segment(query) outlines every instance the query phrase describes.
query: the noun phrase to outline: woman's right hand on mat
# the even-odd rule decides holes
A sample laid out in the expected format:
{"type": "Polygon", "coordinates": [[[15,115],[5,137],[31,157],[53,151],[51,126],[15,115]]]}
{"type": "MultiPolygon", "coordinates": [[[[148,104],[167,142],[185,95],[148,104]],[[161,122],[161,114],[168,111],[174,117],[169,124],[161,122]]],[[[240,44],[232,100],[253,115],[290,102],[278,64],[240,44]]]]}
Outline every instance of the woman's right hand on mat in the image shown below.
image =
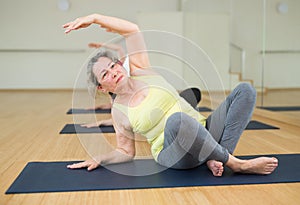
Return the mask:
{"type": "Polygon", "coordinates": [[[109,126],[113,125],[112,119],[108,119],[104,120],[98,121],[94,123],[90,123],[82,124],[81,127],[91,128],[94,127],[99,127],[101,125],[105,126],[109,126]]]}
{"type": "Polygon", "coordinates": [[[107,103],[109,104],[96,105],[98,106],[90,107],[86,108],[86,110],[90,110],[105,109],[111,109],[112,106],[111,103],[107,103]]]}
{"type": "Polygon", "coordinates": [[[98,127],[102,124],[101,122],[103,121],[98,121],[94,123],[90,123],[82,124],[81,127],[89,128],[98,127]]]}
{"type": "Polygon", "coordinates": [[[87,168],[88,171],[90,171],[97,168],[97,166],[98,168],[100,164],[94,160],[92,159],[88,159],[90,160],[87,160],[83,162],[76,163],[69,165],[67,165],[67,168],[72,169],[87,168]]]}

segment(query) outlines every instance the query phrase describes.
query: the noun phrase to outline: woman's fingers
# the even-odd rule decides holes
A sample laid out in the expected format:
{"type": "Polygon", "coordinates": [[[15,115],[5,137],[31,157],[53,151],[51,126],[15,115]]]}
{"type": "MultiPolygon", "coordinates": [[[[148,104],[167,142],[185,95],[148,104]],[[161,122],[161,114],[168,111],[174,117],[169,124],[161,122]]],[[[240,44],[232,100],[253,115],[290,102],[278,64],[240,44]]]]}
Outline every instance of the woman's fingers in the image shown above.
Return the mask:
{"type": "Polygon", "coordinates": [[[65,33],[68,33],[72,31],[73,30],[75,30],[71,28],[73,27],[71,23],[66,23],[68,24],[63,25],[63,28],[65,28],[65,33]]]}
{"type": "Polygon", "coordinates": [[[93,163],[89,165],[87,169],[89,171],[96,169],[99,165],[95,163],[93,163]]]}
{"type": "Polygon", "coordinates": [[[84,124],[82,125],[80,126],[82,127],[89,128],[96,127],[90,124],[84,124]]]}
{"type": "Polygon", "coordinates": [[[65,33],[68,33],[72,31],[72,30],[76,30],[80,28],[80,24],[76,23],[77,24],[71,24],[67,27],[66,28],[65,33]]]}
{"type": "Polygon", "coordinates": [[[68,33],[72,31],[73,30],[77,30],[77,29],[89,26],[92,22],[89,17],[85,17],[81,18],[78,18],[75,20],[67,23],[63,25],[63,28],[66,28],[65,33],[68,33]]]}
{"type": "Polygon", "coordinates": [[[77,23],[76,24],[76,19],[75,21],[69,22],[63,25],[63,28],[67,29],[65,31],[65,33],[69,33],[70,31],[74,30],[77,23]]]}
{"type": "Polygon", "coordinates": [[[67,165],[67,168],[74,169],[83,168],[88,167],[88,165],[86,161],[78,163],[76,163],[69,165],[67,165]]]}
{"type": "Polygon", "coordinates": [[[72,165],[67,165],[67,168],[72,169],[87,168],[88,171],[90,171],[97,168],[99,165],[96,161],[92,160],[88,160],[83,162],[78,163],[70,164],[72,165]]]}
{"type": "Polygon", "coordinates": [[[98,122],[94,123],[82,124],[81,127],[91,128],[94,127],[99,127],[101,123],[102,122],[98,122]]]}
{"type": "Polygon", "coordinates": [[[72,22],[67,22],[69,23],[66,23],[61,27],[65,28],[69,26],[72,22]]]}

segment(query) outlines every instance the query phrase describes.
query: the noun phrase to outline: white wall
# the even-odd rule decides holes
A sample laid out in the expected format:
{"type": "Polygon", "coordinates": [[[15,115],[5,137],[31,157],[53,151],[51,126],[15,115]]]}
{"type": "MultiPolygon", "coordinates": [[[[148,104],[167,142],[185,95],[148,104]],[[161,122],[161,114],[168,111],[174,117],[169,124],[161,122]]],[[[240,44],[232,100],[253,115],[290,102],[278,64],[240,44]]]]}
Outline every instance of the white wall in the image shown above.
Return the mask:
{"type": "Polygon", "coordinates": [[[211,89],[214,90],[229,90],[229,13],[205,13],[205,14],[193,12],[185,12],[185,36],[196,44],[200,48],[196,49],[191,46],[185,49],[186,55],[190,55],[194,57],[190,60],[192,61],[196,72],[194,72],[190,69],[185,69],[185,78],[189,78],[193,85],[198,85],[200,84],[203,90],[211,89]]]}
{"type": "Polygon", "coordinates": [[[229,0],[191,0],[187,1],[183,1],[182,8],[184,12],[184,35],[199,47],[197,50],[193,45],[185,49],[186,55],[191,55],[195,70],[194,72],[187,66],[184,70],[185,79],[186,78],[190,79],[191,84],[195,86],[199,86],[204,90],[226,90],[230,89],[229,72],[229,59],[230,27],[230,4],[229,0]],[[207,61],[210,57],[211,62],[207,61]],[[197,55],[193,54],[197,53],[197,55]]]}
{"type": "Polygon", "coordinates": [[[116,36],[105,32],[101,32],[99,28],[95,26],[86,30],[82,30],[65,35],[61,25],[77,17],[93,13],[100,13],[125,18],[137,23],[137,13],[145,11],[168,12],[178,11],[178,0],[166,0],[162,1],[158,0],[130,0],[126,1],[120,0],[101,1],[85,0],[69,0],[71,4],[70,10],[65,12],[59,11],[57,7],[57,0],[48,0],[44,1],[36,0],[28,0],[24,1],[14,0],[0,0],[0,31],[1,35],[0,42],[0,89],[54,88],[71,88],[75,85],[76,78],[82,66],[93,50],[86,47],[89,42],[104,42],[116,36]]]}
{"type": "MultiPolygon", "coordinates": [[[[225,88],[228,87],[228,63],[229,50],[225,44],[227,39],[246,50],[246,68],[243,74],[245,78],[253,79],[256,87],[260,87],[262,76],[262,56],[260,52],[263,48],[263,0],[257,0],[129,0],[125,1],[121,0],[100,1],[84,0],[69,0],[71,4],[70,10],[66,12],[59,11],[57,7],[57,0],[48,0],[44,1],[34,0],[21,1],[13,0],[0,0],[0,89],[53,88],[72,88],[84,63],[93,50],[86,47],[88,43],[94,41],[100,41],[104,42],[112,39],[115,35],[102,32],[96,25],[86,30],[82,30],[65,35],[60,25],[79,16],[95,13],[99,13],[121,17],[139,23],[141,27],[149,29],[149,27],[165,30],[171,29],[171,31],[187,37],[205,50],[215,63],[225,88]],[[150,14],[157,14],[153,19],[150,14]],[[216,40],[209,42],[211,38],[216,40]],[[225,31],[229,27],[229,32],[225,31]]],[[[277,12],[276,7],[280,0],[267,0],[266,9],[267,13],[266,24],[266,51],[291,50],[300,50],[300,11],[300,0],[284,0],[289,6],[289,13],[281,15],[277,12]]],[[[300,81],[295,77],[300,75],[300,52],[291,54],[265,54],[265,86],[271,88],[279,88],[300,87],[300,81]]],[[[192,74],[187,72],[184,66],[182,76],[192,85],[198,85],[198,79],[194,79],[192,74]]],[[[179,62],[171,57],[171,66],[179,62]]],[[[181,67],[173,66],[180,75],[181,67]]],[[[80,82],[78,86],[83,86],[85,82],[80,82]]],[[[186,51],[185,45],[181,45],[184,51],[186,51]]]]}
{"type": "Polygon", "coordinates": [[[138,24],[141,25],[140,28],[144,32],[144,36],[148,51],[152,67],[158,72],[166,78],[176,89],[181,90],[187,87],[184,79],[182,59],[183,55],[183,48],[182,44],[183,32],[183,12],[142,12],[138,14],[138,24]]]}

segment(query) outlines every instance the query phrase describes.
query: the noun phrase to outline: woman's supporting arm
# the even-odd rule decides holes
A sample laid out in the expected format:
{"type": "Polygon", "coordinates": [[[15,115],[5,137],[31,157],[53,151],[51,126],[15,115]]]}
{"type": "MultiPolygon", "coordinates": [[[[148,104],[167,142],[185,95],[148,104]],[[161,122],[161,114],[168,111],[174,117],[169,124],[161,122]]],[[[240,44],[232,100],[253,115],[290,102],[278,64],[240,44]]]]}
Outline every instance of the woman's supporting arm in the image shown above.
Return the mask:
{"type": "Polygon", "coordinates": [[[90,171],[97,168],[98,166],[103,165],[119,163],[130,161],[134,159],[135,153],[135,143],[133,138],[131,137],[124,136],[123,134],[119,133],[117,133],[117,145],[116,149],[106,154],[101,155],[85,161],[83,162],[72,164],[67,166],[67,168],[74,169],[83,168],[87,168],[88,171],[90,171]]]}

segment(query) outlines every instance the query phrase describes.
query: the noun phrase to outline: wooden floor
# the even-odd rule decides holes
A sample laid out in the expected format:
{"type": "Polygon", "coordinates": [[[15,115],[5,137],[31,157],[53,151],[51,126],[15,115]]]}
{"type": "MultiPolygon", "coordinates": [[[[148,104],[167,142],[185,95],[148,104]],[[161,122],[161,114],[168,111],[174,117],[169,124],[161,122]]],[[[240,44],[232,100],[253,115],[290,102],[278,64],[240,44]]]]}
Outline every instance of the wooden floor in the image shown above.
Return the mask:
{"type": "MultiPolygon", "coordinates": [[[[22,205],[29,205],[94,204],[171,204],[183,205],[188,204],[240,204],[282,204],[287,205],[300,204],[300,183],[254,185],[197,187],[136,190],[70,192],[60,193],[46,193],[5,195],[5,192],[29,161],[55,161],[82,160],[87,158],[91,155],[97,154],[111,149],[115,143],[107,133],[102,139],[95,135],[85,137],[73,135],[60,135],[59,132],[66,123],[93,121],[95,116],[78,116],[73,119],[74,115],[66,115],[66,111],[72,107],[72,92],[68,91],[0,91],[0,124],[1,128],[0,137],[0,204],[11,205],[15,204],[22,205]]],[[[237,155],[245,155],[283,153],[300,153],[300,114],[296,112],[292,114],[266,111],[256,108],[253,119],[280,127],[280,130],[244,131],[235,153],[237,155]]],[[[139,158],[149,156],[148,146],[141,140],[137,145],[139,158]]],[[[207,101],[203,100],[200,105],[210,105],[207,101]]],[[[100,115],[106,117],[110,115],[100,115]]]]}

